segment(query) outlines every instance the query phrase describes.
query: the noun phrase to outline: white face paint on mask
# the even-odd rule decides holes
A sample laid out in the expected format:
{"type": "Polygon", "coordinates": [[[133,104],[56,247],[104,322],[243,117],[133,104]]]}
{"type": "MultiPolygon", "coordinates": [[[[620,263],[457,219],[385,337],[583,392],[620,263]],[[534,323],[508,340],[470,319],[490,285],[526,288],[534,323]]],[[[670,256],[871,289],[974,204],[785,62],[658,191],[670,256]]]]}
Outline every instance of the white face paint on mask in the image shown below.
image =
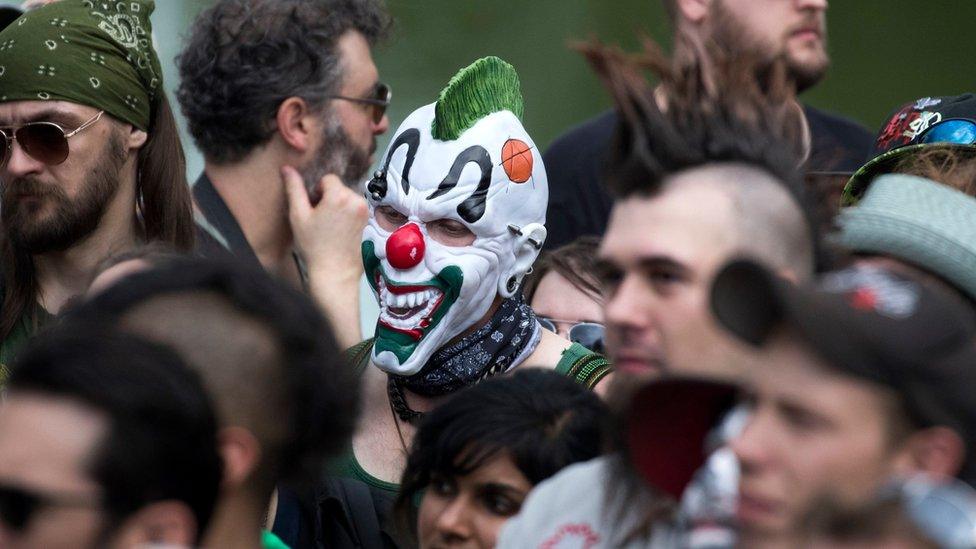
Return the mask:
{"type": "Polygon", "coordinates": [[[432,103],[413,112],[398,129],[385,156],[385,168],[366,186],[371,215],[363,237],[363,255],[366,272],[381,308],[372,361],[386,372],[407,376],[418,373],[436,350],[473,327],[488,314],[497,298],[511,297],[536,258],[546,234],[544,226],[549,190],[541,155],[513,112],[505,110],[486,115],[452,141],[436,140],[431,133],[436,107],[432,103]],[[461,223],[475,236],[471,245],[451,246],[431,237],[427,224],[443,219],[461,223]],[[390,207],[403,216],[399,228],[376,218],[378,207],[390,207]]]}

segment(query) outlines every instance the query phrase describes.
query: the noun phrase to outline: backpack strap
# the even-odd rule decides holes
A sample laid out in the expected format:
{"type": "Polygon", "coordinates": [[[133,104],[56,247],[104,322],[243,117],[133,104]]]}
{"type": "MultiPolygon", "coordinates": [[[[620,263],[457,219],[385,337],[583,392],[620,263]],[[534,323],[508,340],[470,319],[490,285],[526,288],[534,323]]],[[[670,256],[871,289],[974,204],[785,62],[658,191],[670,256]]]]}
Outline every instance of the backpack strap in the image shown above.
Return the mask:
{"type": "Polygon", "coordinates": [[[319,495],[318,510],[321,537],[318,541],[328,547],[354,547],[358,549],[384,549],[389,546],[381,526],[381,519],[386,516],[378,506],[367,484],[350,479],[332,477],[323,485],[319,495]],[[337,530],[343,530],[348,537],[341,536],[337,530]]]}

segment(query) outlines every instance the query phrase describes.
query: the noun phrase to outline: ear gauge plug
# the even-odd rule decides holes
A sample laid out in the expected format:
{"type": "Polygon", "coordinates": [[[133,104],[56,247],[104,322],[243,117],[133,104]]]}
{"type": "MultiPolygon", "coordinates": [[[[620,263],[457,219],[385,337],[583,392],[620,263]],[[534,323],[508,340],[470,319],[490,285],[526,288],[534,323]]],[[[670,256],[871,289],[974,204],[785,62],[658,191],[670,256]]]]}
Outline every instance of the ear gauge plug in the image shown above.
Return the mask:
{"type": "Polygon", "coordinates": [[[514,293],[516,290],[518,285],[518,281],[516,277],[514,276],[513,276],[508,279],[507,284],[507,290],[514,293]]]}
{"type": "Polygon", "coordinates": [[[381,201],[386,196],[387,188],[386,173],[382,170],[377,170],[373,175],[373,177],[367,185],[367,191],[370,197],[375,201],[381,201]]]}
{"type": "MultiPolygon", "coordinates": [[[[527,238],[527,242],[531,245],[536,249],[541,250],[543,243],[539,240],[530,236],[527,238]]],[[[509,231],[513,233],[516,236],[523,236],[522,228],[518,226],[513,224],[509,224],[508,227],[509,231]]]]}

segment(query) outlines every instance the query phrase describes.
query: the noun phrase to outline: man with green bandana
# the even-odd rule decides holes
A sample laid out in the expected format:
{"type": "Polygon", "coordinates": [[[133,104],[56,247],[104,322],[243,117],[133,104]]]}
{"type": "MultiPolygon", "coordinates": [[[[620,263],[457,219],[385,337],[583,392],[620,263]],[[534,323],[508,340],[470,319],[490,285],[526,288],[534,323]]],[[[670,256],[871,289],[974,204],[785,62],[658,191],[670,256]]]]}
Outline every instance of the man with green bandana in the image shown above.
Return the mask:
{"type": "Polygon", "coordinates": [[[446,398],[489,377],[504,374],[521,367],[552,368],[591,388],[604,381],[611,368],[605,359],[542,328],[521,294],[520,283],[534,262],[546,237],[545,216],[549,187],[541,156],[520,120],[524,109],[519,80],[513,67],[497,57],[486,57],[461,70],[441,93],[436,103],[416,109],[401,125],[366,190],[371,214],[361,243],[365,272],[381,306],[375,337],[350,351],[364,379],[364,411],[345,466],[346,474],[365,481],[378,491],[395,492],[418,419],[446,398]]]}
{"type": "Polygon", "coordinates": [[[193,247],[193,223],[182,150],[170,108],[164,96],[159,61],[151,43],[153,0],[63,0],[26,13],[0,34],[0,129],[3,139],[0,164],[0,258],[2,301],[0,308],[0,363],[6,364],[20,345],[70,301],[85,290],[96,265],[108,256],[148,241],[161,241],[182,251],[193,247]]]}

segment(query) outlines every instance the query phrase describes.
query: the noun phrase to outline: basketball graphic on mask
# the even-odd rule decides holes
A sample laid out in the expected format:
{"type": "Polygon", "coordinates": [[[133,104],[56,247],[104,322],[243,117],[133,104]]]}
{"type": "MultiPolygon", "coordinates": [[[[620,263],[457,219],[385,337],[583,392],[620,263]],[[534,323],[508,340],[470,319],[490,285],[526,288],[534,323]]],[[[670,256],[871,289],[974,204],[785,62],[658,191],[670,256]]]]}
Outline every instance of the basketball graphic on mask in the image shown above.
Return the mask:
{"type": "Polygon", "coordinates": [[[503,144],[502,159],[502,164],[504,169],[510,180],[516,183],[524,183],[531,177],[533,166],[533,157],[530,147],[523,141],[516,139],[510,139],[503,144]]]}

